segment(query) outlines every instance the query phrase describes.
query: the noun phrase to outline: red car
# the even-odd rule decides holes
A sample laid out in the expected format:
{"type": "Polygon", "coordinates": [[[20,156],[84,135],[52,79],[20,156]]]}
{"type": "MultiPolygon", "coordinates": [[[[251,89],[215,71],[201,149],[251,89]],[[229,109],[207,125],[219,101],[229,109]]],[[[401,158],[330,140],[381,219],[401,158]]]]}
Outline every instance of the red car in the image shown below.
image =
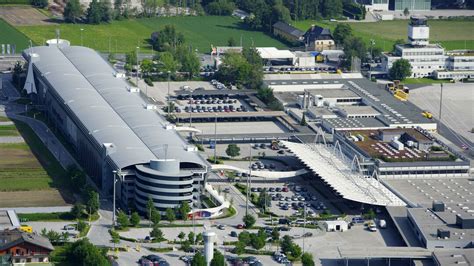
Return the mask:
{"type": "Polygon", "coordinates": [[[283,187],[282,190],[283,192],[287,192],[290,190],[286,187],[283,187]]]}
{"type": "Polygon", "coordinates": [[[235,227],[238,229],[242,229],[245,227],[241,224],[239,224],[235,227]]]}

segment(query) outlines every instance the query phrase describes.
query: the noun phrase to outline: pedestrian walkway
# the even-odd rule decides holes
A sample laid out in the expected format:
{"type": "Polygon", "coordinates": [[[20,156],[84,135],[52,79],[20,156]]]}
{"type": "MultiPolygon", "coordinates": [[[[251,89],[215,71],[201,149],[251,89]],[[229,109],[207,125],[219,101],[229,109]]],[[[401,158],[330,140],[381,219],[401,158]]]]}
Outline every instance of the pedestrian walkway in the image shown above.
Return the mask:
{"type": "Polygon", "coordinates": [[[0,137],[0,143],[24,143],[24,139],[20,136],[4,136],[0,137]]]}
{"type": "Polygon", "coordinates": [[[16,213],[44,213],[63,212],[68,212],[71,210],[71,206],[56,206],[52,207],[25,207],[5,208],[0,208],[0,210],[15,210],[16,213]]]}

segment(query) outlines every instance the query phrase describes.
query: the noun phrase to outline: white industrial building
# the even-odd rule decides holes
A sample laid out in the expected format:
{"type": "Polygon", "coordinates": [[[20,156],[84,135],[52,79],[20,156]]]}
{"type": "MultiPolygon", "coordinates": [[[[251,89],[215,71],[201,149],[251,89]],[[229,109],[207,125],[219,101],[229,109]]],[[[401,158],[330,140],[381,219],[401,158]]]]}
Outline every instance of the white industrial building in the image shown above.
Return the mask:
{"type": "Polygon", "coordinates": [[[384,71],[388,73],[390,69],[397,60],[401,59],[405,59],[409,61],[412,67],[412,78],[433,77],[439,79],[457,79],[470,78],[474,77],[474,51],[458,51],[446,52],[444,48],[438,44],[429,44],[429,37],[430,29],[428,25],[426,17],[412,16],[408,29],[408,44],[396,45],[395,50],[391,53],[384,54],[382,58],[382,67],[384,71]]]}
{"type": "Polygon", "coordinates": [[[333,221],[324,221],[324,226],[327,232],[334,232],[336,231],[343,232],[348,230],[348,224],[346,221],[342,220],[335,220],[333,221]]]}

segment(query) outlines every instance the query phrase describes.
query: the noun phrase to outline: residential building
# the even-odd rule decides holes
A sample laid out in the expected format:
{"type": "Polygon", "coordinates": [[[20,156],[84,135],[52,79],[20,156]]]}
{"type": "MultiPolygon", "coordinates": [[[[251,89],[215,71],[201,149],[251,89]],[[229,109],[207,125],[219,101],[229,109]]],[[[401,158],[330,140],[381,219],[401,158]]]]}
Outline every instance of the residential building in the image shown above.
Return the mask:
{"type": "Polygon", "coordinates": [[[307,50],[319,51],[320,52],[324,50],[332,50],[336,48],[335,42],[329,29],[320,27],[318,26],[312,25],[310,29],[304,34],[304,42],[307,50]]]}
{"type": "Polygon", "coordinates": [[[5,262],[10,263],[7,265],[24,265],[30,263],[48,263],[50,254],[54,249],[54,248],[48,239],[37,234],[32,234],[23,232],[17,229],[12,230],[6,230],[0,231],[0,262],[5,262]]]}
{"type": "Polygon", "coordinates": [[[303,39],[304,32],[294,27],[287,23],[280,21],[279,21],[274,24],[273,25],[273,33],[274,35],[292,43],[298,43],[302,41],[303,39]]]}
{"type": "Polygon", "coordinates": [[[148,103],[141,97],[136,88],[132,88],[98,53],[89,48],[69,45],[67,41],[51,41],[45,46],[34,47],[24,51],[23,56],[28,62],[28,74],[25,88],[35,105],[42,110],[49,124],[65,137],[77,161],[90,177],[105,194],[111,194],[115,183],[118,204],[125,208],[132,205],[144,213],[147,201],[150,197],[158,210],[163,211],[167,208],[175,208],[185,201],[196,203],[207,174],[208,164],[198,153],[195,147],[187,144],[171,125],[155,110],[155,106],[148,103]]]}

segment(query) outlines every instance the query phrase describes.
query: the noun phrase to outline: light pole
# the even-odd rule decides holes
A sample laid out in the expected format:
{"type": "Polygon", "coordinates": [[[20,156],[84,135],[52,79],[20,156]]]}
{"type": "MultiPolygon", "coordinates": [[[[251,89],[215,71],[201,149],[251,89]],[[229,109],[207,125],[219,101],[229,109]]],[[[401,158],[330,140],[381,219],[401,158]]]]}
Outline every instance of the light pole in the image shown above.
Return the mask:
{"type": "Polygon", "coordinates": [[[442,121],[441,122],[442,116],[442,109],[443,93],[443,83],[440,83],[440,89],[441,87],[440,93],[440,97],[439,114],[439,119],[438,132],[440,132],[440,129],[442,121]]]}
{"type": "Polygon", "coordinates": [[[214,164],[218,163],[217,162],[217,156],[216,158],[217,154],[217,112],[215,115],[215,123],[214,123],[215,125],[214,130],[215,128],[214,133],[214,164]]]}
{"type": "Polygon", "coordinates": [[[249,195],[250,187],[250,183],[249,181],[251,177],[252,171],[251,163],[252,161],[252,150],[251,143],[249,143],[249,173],[247,177],[247,182],[246,199],[246,215],[248,215],[248,201],[250,194],[249,195]]]}
{"type": "Polygon", "coordinates": [[[136,50],[136,66],[137,64],[136,73],[136,84],[138,88],[138,81],[139,65],[139,60],[138,58],[140,46],[139,48],[137,45],[136,50]]]}
{"type": "Polygon", "coordinates": [[[170,117],[170,108],[171,110],[170,106],[171,108],[170,103],[170,75],[171,71],[167,71],[168,75],[168,83],[167,100],[168,108],[167,106],[168,113],[168,117],[170,117]]]}
{"type": "Polygon", "coordinates": [[[116,225],[115,213],[116,205],[116,198],[115,200],[116,194],[116,186],[115,188],[116,180],[117,170],[113,170],[113,206],[112,215],[113,213],[112,222],[112,228],[114,229],[116,225]]]}
{"type": "Polygon", "coordinates": [[[81,37],[81,46],[83,46],[83,33],[84,29],[82,28],[80,29],[81,37]]]}

